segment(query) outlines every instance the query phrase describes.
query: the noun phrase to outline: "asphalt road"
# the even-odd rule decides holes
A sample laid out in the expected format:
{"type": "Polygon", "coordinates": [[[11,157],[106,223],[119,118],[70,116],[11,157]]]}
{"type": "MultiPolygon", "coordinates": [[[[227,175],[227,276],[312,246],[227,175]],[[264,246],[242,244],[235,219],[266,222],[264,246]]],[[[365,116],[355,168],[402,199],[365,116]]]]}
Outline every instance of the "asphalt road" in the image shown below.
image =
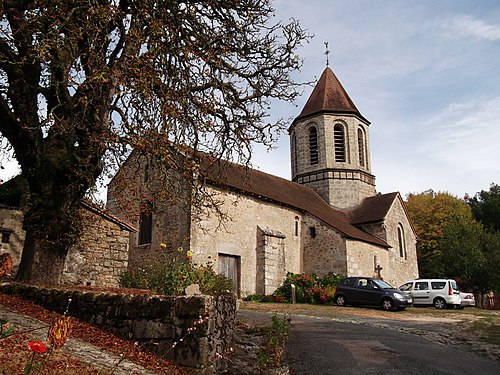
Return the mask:
{"type": "MultiPolygon", "coordinates": [[[[292,374],[299,375],[307,375],[340,374],[344,375],[367,374],[403,374],[407,375],[418,374],[439,375],[444,374],[460,374],[487,375],[500,374],[500,362],[483,357],[476,353],[468,351],[456,345],[449,345],[432,342],[415,334],[392,329],[362,324],[341,322],[325,318],[317,318],[291,315],[291,334],[286,346],[285,361],[289,366],[292,374]]],[[[265,314],[251,311],[240,311],[239,314],[265,314]]],[[[386,325],[391,323],[386,320],[386,325]]]]}

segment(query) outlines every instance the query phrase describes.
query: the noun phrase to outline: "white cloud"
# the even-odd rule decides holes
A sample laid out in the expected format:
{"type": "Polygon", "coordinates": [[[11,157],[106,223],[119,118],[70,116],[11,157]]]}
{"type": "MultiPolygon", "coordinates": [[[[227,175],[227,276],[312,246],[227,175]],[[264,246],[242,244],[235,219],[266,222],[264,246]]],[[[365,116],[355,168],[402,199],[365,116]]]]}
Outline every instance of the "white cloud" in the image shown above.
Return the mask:
{"type": "Polygon", "coordinates": [[[489,40],[493,41],[500,40],[500,24],[490,24],[480,19],[477,19],[467,15],[459,15],[445,20],[440,24],[440,28],[444,30],[448,36],[472,36],[477,38],[489,40]]]}
{"type": "Polygon", "coordinates": [[[425,131],[424,135],[421,139],[420,151],[430,157],[441,161],[454,168],[459,168],[463,170],[492,170],[492,168],[500,169],[497,162],[500,158],[500,149],[497,142],[500,137],[500,97],[480,99],[459,103],[453,103],[420,124],[425,131]]]}

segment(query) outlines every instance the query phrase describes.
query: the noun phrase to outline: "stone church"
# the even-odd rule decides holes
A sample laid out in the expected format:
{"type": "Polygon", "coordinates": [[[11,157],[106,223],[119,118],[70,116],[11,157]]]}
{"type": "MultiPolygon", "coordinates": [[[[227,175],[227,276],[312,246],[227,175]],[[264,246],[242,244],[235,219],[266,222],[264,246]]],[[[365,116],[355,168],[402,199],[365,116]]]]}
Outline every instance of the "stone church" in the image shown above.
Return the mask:
{"type": "Polygon", "coordinates": [[[207,212],[200,218],[189,204],[189,192],[179,189],[180,194],[185,193],[185,204],[163,202],[151,204],[161,193],[161,185],[169,182],[154,172],[161,161],[149,159],[134,151],[108,186],[108,209],[115,215],[125,220],[134,220],[139,232],[130,235],[129,269],[138,269],[159,265],[165,250],[161,244],[174,253],[178,247],[191,252],[193,262],[200,264],[213,263],[215,270],[233,279],[240,297],[255,293],[270,294],[282,283],[287,272],[300,273],[314,273],[319,276],[329,274],[376,276],[396,286],[418,277],[416,246],[416,233],[409,219],[405,205],[399,193],[377,194],[375,186],[375,177],[372,173],[369,137],[369,121],[362,116],[331,69],[326,67],[302,111],[289,127],[292,181],[232,163],[223,161],[201,165],[199,172],[206,184],[202,187],[219,198],[220,208],[229,218],[221,225],[218,216],[207,212]],[[120,204],[120,199],[136,196],[125,204],[120,204]]]}

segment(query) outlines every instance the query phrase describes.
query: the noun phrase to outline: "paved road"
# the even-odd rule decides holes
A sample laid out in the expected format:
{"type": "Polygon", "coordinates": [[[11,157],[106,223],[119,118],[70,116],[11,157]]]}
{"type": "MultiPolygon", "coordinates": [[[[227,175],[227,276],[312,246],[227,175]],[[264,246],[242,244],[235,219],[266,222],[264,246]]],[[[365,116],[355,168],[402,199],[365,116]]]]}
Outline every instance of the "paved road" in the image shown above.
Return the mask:
{"type": "MultiPolygon", "coordinates": [[[[461,374],[485,375],[500,374],[500,362],[485,358],[476,353],[470,352],[455,345],[448,345],[432,342],[413,333],[407,333],[399,330],[364,324],[347,323],[325,318],[315,318],[292,315],[292,326],[291,335],[286,348],[285,359],[293,374],[306,375],[341,374],[345,375],[368,374],[403,374],[407,375],[420,374],[440,375],[449,374],[461,374]]],[[[265,314],[241,309],[239,314],[265,314]]],[[[385,326],[390,325],[390,321],[385,320],[385,326]]]]}

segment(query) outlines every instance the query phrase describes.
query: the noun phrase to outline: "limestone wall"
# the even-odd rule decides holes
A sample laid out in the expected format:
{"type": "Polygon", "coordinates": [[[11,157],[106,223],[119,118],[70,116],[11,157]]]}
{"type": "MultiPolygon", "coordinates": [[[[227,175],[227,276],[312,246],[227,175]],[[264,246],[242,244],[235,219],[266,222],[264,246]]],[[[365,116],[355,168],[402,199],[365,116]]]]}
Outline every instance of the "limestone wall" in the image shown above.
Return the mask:
{"type": "Polygon", "coordinates": [[[71,298],[67,314],[127,339],[137,341],[142,345],[154,352],[181,365],[202,369],[204,374],[222,373],[226,362],[216,359],[216,353],[226,353],[230,348],[236,313],[236,297],[231,294],[215,296],[198,295],[177,297],[143,294],[126,294],[114,291],[43,288],[19,284],[2,284],[0,288],[0,292],[18,295],[56,312],[63,313],[71,298]],[[188,334],[188,328],[197,327],[193,332],[188,334]]]}
{"type": "Polygon", "coordinates": [[[346,243],[344,238],[338,232],[309,215],[306,215],[302,224],[302,229],[304,244],[304,249],[303,272],[308,273],[314,273],[321,277],[326,275],[330,272],[338,274],[347,275],[346,243]]]}
{"type": "Polygon", "coordinates": [[[373,234],[385,240],[391,247],[386,250],[372,245],[350,241],[348,248],[348,269],[349,275],[356,276],[372,276],[379,277],[375,271],[377,264],[381,266],[380,276],[391,285],[397,287],[409,280],[418,278],[418,268],[416,248],[416,238],[404,210],[402,201],[398,198],[394,202],[389,211],[384,222],[362,226],[364,230],[373,234]],[[402,227],[404,249],[402,257],[401,255],[398,234],[398,227],[402,227]]]}
{"type": "Polygon", "coordinates": [[[375,178],[371,173],[371,160],[369,146],[369,138],[368,125],[354,116],[346,116],[326,114],[295,123],[293,127],[291,137],[293,141],[291,145],[292,179],[313,189],[328,202],[335,207],[342,209],[354,207],[366,197],[376,195],[375,178]],[[340,125],[344,128],[345,142],[345,162],[339,162],[335,160],[334,125],[340,125]],[[312,125],[317,128],[318,144],[318,163],[311,165],[309,154],[309,129],[312,125]],[[364,136],[364,166],[360,163],[358,143],[358,129],[362,129],[364,136]]]}
{"type": "Polygon", "coordinates": [[[404,208],[402,200],[396,199],[389,212],[386,218],[387,241],[391,247],[389,250],[389,263],[387,268],[390,272],[387,279],[389,283],[397,287],[407,281],[419,278],[416,247],[416,236],[412,229],[404,208]],[[404,237],[403,239],[404,253],[402,257],[400,253],[398,234],[398,224],[402,227],[404,237]]]}
{"type": "Polygon", "coordinates": [[[380,277],[386,281],[388,281],[387,277],[389,268],[389,250],[381,247],[357,241],[348,240],[346,241],[347,253],[347,263],[348,275],[351,276],[380,277]],[[378,275],[375,269],[378,264],[381,268],[380,275],[378,275]]]}
{"type": "Polygon", "coordinates": [[[81,213],[84,224],[84,228],[77,243],[71,247],[66,258],[61,283],[77,285],[108,286],[114,287],[119,286],[120,275],[128,269],[129,230],[125,229],[116,223],[82,208],[81,213]]]}
{"type": "MultiPolygon", "coordinates": [[[[237,257],[240,261],[240,287],[242,296],[253,294],[258,290],[264,290],[270,294],[284,280],[285,272],[302,273],[301,258],[302,213],[296,210],[260,200],[250,196],[238,195],[232,192],[222,192],[213,187],[213,191],[218,191],[224,202],[221,208],[228,216],[229,220],[221,226],[217,217],[208,213],[198,222],[193,222],[191,226],[191,249],[193,253],[193,262],[204,265],[208,260],[214,261],[214,269],[220,272],[217,260],[220,255],[229,255],[237,257]],[[273,246],[277,252],[281,246],[284,256],[283,265],[274,263],[275,270],[264,275],[265,267],[257,266],[257,253],[262,251],[261,242],[266,240],[261,233],[272,233],[276,233],[274,239],[275,243],[268,247],[269,252],[273,246]],[[298,226],[297,236],[295,231],[296,221],[298,226]],[[258,282],[265,283],[258,286],[258,282]]],[[[276,261],[282,258],[276,252],[276,261]]]]}
{"type": "Polygon", "coordinates": [[[134,270],[160,266],[163,262],[165,255],[182,247],[187,250],[189,246],[190,224],[190,208],[187,204],[183,206],[179,203],[190,201],[181,197],[190,195],[189,189],[182,187],[182,179],[178,174],[168,175],[174,173],[166,170],[155,161],[133,153],[122,166],[117,174],[109,184],[106,208],[115,215],[122,219],[130,222],[139,230],[135,233],[131,233],[129,244],[129,268],[134,270]],[[140,221],[140,212],[150,208],[152,220],[151,242],[139,244],[140,221]],[[181,189],[177,200],[171,199],[166,195],[164,184],[170,184],[169,189],[181,189]],[[166,244],[165,248],[161,247],[161,243],[166,244]]]}

